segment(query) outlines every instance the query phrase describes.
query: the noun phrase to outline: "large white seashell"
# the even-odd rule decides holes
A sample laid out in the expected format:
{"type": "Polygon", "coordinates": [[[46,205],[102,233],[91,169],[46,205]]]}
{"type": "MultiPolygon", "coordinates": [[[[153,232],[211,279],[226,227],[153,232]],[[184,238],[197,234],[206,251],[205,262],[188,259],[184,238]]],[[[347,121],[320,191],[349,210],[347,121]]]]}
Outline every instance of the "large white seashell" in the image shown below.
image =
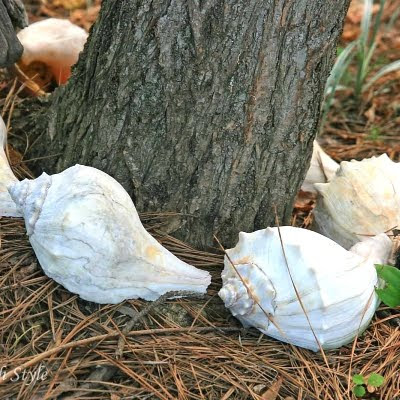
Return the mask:
{"type": "Polygon", "coordinates": [[[16,207],[15,203],[11,198],[6,187],[18,181],[12,172],[8,162],[7,157],[5,153],[5,149],[7,136],[7,132],[6,127],[3,120],[0,115],[0,216],[10,216],[15,217],[22,216],[20,211],[16,207]]]}
{"type": "Polygon", "coordinates": [[[50,176],[43,174],[35,180],[25,180],[14,184],[9,189],[11,196],[23,212],[30,241],[38,259],[45,273],[72,292],[79,294],[82,298],[99,303],[117,303],[126,299],[141,298],[152,301],[168,291],[192,291],[204,294],[211,280],[208,272],[200,270],[181,261],[157,242],[142,226],[132,200],[120,184],[108,175],[94,168],[77,165],[57,174],[50,176]]]}
{"type": "Polygon", "coordinates": [[[313,143],[313,150],[311,162],[305,178],[301,188],[304,191],[315,193],[317,192],[314,186],[315,183],[322,183],[329,182],[334,176],[339,167],[339,164],[335,162],[332,158],[325,153],[315,140],[313,143]]]}
{"type": "Polygon", "coordinates": [[[332,239],[347,249],[359,241],[371,236],[386,232],[400,226],[400,165],[390,160],[387,154],[358,161],[342,162],[336,176],[328,183],[314,184],[319,194],[314,213],[314,229],[324,235],[332,239]]]}
{"type": "Polygon", "coordinates": [[[318,351],[319,347],[310,328],[310,323],[323,349],[333,349],[348,343],[366,328],[375,312],[378,302],[374,289],[377,284],[377,276],[374,264],[386,262],[391,250],[391,241],[384,233],[356,245],[353,251],[348,251],[329,239],[315,232],[293,227],[281,227],[280,231],[287,261],[283,253],[278,228],[269,228],[251,233],[240,233],[237,247],[226,251],[230,259],[225,255],[225,266],[222,273],[223,287],[218,294],[235,317],[239,319],[244,326],[254,326],[267,335],[295,345],[318,351]],[[309,319],[309,323],[299,301],[291,280],[291,276],[297,289],[309,319]]]}
{"type": "Polygon", "coordinates": [[[55,79],[59,84],[65,83],[69,78],[71,71],[71,66],[77,62],[79,55],[83,48],[88,36],[86,31],[67,20],[53,18],[49,18],[32,24],[20,31],[17,35],[24,48],[21,62],[26,66],[34,62],[41,62],[49,66],[55,79]]]}

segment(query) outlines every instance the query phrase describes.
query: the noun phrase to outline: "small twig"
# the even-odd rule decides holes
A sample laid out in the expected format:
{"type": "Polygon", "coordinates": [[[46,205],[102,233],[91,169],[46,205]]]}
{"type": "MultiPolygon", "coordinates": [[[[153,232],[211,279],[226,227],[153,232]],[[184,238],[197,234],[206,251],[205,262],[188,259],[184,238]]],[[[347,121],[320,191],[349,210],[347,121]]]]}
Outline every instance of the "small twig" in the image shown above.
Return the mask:
{"type": "Polygon", "coordinates": [[[329,364],[326,357],[323,349],[313,328],[307,312],[303,303],[299,292],[294,282],[289,266],[281,234],[279,222],[278,218],[277,213],[276,205],[273,205],[275,214],[275,220],[277,227],[282,251],[288,274],[295,292],[297,298],[304,314],[306,318],[312,333],[322,354],[324,361],[329,369],[329,364]]]}
{"type": "MultiPolygon", "coordinates": [[[[82,385],[77,388],[71,389],[67,391],[77,390],[73,394],[61,397],[61,400],[75,400],[80,399],[85,396],[89,393],[90,389],[94,389],[103,384],[101,383],[109,381],[118,369],[117,367],[110,365],[102,365],[104,366],[99,366],[93,371],[82,385]]],[[[61,393],[57,394],[60,395],[61,393]]]]}
{"type": "Polygon", "coordinates": [[[196,298],[203,297],[199,293],[187,291],[170,291],[160,296],[159,298],[152,302],[149,302],[144,308],[130,319],[126,324],[124,328],[121,332],[122,334],[118,341],[117,348],[115,352],[116,357],[120,358],[123,352],[123,348],[126,341],[125,335],[129,333],[137,322],[148,314],[153,310],[159,305],[165,301],[172,298],[181,297],[185,297],[196,298]]]}
{"type": "Polygon", "coordinates": [[[58,154],[54,154],[46,156],[38,157],[26,160],[22,160],[18,162],[14,163],[13,163],[9,166],[13,167],[30,162],[36,161],[39,160],[46,159],[59,156],[63,154],[61,153],[56,153],[58,154]]]}

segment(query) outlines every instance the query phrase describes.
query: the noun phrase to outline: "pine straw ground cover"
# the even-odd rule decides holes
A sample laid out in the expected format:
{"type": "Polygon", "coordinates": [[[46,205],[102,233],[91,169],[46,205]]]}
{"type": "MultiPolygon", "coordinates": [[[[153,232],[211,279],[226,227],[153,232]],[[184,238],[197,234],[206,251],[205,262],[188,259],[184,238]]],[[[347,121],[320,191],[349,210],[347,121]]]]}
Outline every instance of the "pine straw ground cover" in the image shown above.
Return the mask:
{"type": "MultiPolygon", "coordinates": [[[[117,305],[99,305],[81,300],[45,276],[37,261],[27,238],[23,220],[15,218],[0,218],[0,305],[0,366],[3,383],[0,387],[0,399],[24,399],[29,400],[56,399],[260,399],[351,399],[351,376],[357,372],[366,375],[375,372],[384,376],[385,383],[374,397],[389,400],[400,398],[399,369],[400,329],[395,323],[398,316],[389,313],[382,308],[367,331],[354,343],[335,351],[329,351],[323,355],[278,342],[262,335],[256,329],[243,329],[224,307],[217,294],[221,283],[220,274],[223,264],[222,255],[200,252],[162,233],[162,226],[168,215],[141,214],[141,218],[151,233],[176,255],[195,266],[209,270],[214,278],[206,296],[171,300],[162,299],[153,303],[133,299],[117,305]]],[[[26,177],[27,171],[20,163],[14,161],[17,175],[26,177]]]]}

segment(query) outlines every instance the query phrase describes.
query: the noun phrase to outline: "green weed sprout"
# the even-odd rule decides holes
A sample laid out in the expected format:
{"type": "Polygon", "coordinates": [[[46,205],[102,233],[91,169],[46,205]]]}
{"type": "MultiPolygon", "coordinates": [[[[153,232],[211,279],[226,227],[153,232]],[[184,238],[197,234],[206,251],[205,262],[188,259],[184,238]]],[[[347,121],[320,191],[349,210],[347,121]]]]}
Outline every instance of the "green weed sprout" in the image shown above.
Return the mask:
{"type": "Polygon", "coordinates": [[[355,374],[352,378],[354,385],[352,390],[354,395],[359,398],[363,397],[367,392],[367,387],[371,387],[371,388],[375,389],[383,385],[384,381],[384,378],[381,374],[373,373],[369,375],[368,379],[363,376],[364,375],[359,374],[355,374]]]}

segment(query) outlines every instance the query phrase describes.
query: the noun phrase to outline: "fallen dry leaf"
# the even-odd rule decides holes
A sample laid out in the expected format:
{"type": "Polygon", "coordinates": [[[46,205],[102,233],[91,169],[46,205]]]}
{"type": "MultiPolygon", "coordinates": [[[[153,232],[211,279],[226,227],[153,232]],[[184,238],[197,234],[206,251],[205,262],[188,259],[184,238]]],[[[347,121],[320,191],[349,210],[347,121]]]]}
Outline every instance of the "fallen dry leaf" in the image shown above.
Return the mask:
{"type": "Polygon", "coordinates": [[[56,7],[62,7],[67,10],[72,10],[82,8],[86,8],[87,4],[87,0],[54,0],[52,4],[56,7]]]}
{"type": "Polygon", "coordinates": [[[283,382],[283,377],[280,376],[270,387],[270,388],[261,395],[261,398],[264,400],[276,400],[283,382]]]}

